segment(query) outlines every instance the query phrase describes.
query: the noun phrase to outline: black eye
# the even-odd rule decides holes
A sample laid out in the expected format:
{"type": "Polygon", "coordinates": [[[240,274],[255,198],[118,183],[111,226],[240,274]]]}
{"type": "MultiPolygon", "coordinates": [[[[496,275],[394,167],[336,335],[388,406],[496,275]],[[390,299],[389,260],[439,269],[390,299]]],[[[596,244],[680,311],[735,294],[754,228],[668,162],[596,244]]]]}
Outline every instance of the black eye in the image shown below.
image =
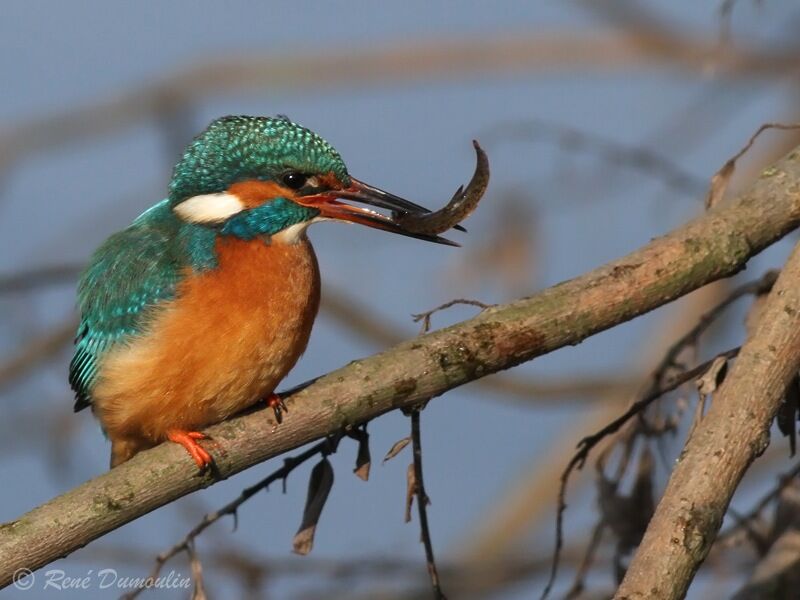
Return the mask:
{"type": "Polygon", "coordinates": [[[282,177],[283,182],[289,189],[297,190],[301,188],[306,184],[308,177],[302,173],[296,172],[289,172],[282,177]]]}

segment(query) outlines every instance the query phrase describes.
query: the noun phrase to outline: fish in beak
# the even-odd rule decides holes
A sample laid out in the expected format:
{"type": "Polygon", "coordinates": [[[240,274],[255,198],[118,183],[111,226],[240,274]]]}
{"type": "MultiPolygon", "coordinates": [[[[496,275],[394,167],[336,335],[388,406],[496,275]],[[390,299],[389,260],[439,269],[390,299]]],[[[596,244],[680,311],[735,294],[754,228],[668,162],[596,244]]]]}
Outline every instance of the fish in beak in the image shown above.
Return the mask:
{"type": "Polygon", "coordinates": [[[298,197],[294,200],[300,204],[318,209],[323,217],[356,223],[406,236],[451,246],[460,246],[457,243],[437,235],[418,233],[406,230],[396,221],[393,215],[412,214],[427,214],[431,211],[421,206],[351,177],[351,184],[349,188],[327,191],[314,195],[298,197]],[[345,203],[339,200],[349,200],[390,211],[388,216],[371,209],[345,203]]]}

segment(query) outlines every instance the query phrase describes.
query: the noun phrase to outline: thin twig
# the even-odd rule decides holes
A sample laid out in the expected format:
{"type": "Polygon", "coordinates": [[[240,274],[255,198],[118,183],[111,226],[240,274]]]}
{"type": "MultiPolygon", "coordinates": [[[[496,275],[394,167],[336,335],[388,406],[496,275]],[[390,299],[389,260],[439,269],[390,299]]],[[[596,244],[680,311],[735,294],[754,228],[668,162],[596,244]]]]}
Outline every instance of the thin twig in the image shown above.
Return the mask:
{"type": "Polygon", "coordinates": [[[420,334],[421,335],[429,332],[431,325],[431,318],[433,314],[456,305],[468,305],[480,307],[483,311],[495,305],[475,300],[467,299],[454,299],[438,306],[430,310],[417,314],[412,315],[413,321],[416,322],[423,321],[420,334]]]}
{"type": "Polygon", "coordinates": [[[664,492],[616,593],[618,598],[651,597],[677,600],[685,597],[690,584],[711,547],[733,495],[750,465],[766,448],[769,442],[769,430],[800,365],[800,246],[796,243],[763,307],[761,317],[748,336],[724,383],[716,393],[714,402],[693,436],[686,441],[679,460],[675,464],[664,492]],[[675,544],[675,538],[684,542],[675,544]]]}
{"type": "Polygon", "coordinates": [[[790,130],[795,130],[800,129],[800,123],[792,123],[788,124],[784,123],[777,123],[771,122],[762,124],[751,137],[746,144],[742,147],[738,153],[733,156],[730,160],[734,162],[743,156],[752,147],[759,136],[765,131],[771,129],[776,129],[785,131],[790,130]]]}
{"type": "Polygon", "coordinates": [[[800,475],[800,461],[795,466],[778,477],[778,483],[765,493],[750,511],[742,515],[736,515],[736,519],[737,523],[719,534],[715,540],[715,544],[724,544],[737,533],[740,529],[748,527],[751,522],[758,518],[768,505],[779,497],[780,493],[800,475]]]}
{"type": "MultiPolygon", "coordinates": [[[[159,574],[164,565],[172,558],[182,552],[187,552],[192,557],[192,547],[195,539],[210,526],[224,517],[229,515],[234,518],[234,530],[238,523],[238,508],[257,493],[268,488],[270,484],[280,480],[285,484],[286,480],[293,470],[316,455],[326,456],[336,451],[341,435],[333,437],[326,438],[298,455],[284,459],[283,466],[255,484],[243,490],[239,496],[221,508],[214,512],[206,514],[200,522],[188,532],[182,540],[169,549],[157,556],[155,565],[144,582],[153,581],[159,574]]],[[[142,586],[122,596],[122,600],[132,600],[148,587],[142,586]]]]}
{"type": "Polygon", "coordinates": [[[551,572],[541,598],[546,598],[551,590],[557,576],[561,550],[563,546],[563,519],[566,508],[566,487],[573,470],[582,468],[591,450],[606,437],[618,431],[629,419],[638,414],[663,395],[676,389],[682,385],[703,374],[718,357],[733,358],[739,353],[741,347],[736,347],[720,354],[713,359],[705,362],[692,369],[672,378],[662,387],[634,402],[627,411],[597,432],[582,439],[577,445],[578,449],[569,462],[560,479],[556,524],[556,539],[551,572]]]}
{"type": "Polygon", "coordinates": [[[759,136],[765,131],[771,129],[776,129],[786,131],[800,129],[800,124],[766,123],[761,125],[748,141],[736,154],[726,161],[724,165],[713,175],[706,199],[706,210],[713,207],[724,198],[729,183],[735,171],[737,161],[750,150],[759,136]]]}
{"type": "MultiPolygon", "coordinates": [[[[672,344],[653,372],[651,385],[639,400],[633,403],[625,413],[593,435],[584,438],[579,442],[577,451],[562,474],[559,492],[556,525],[556,539],[554,555],[553,570],[541,598],[548,596],[558,571],[559,554],[563,544],[563,518],[566,507],[566,486],[573,471],[582,467],[591,450],[606,437],[616,432],[634,415],[639,414],[653,402],[668,392],[704,373],[714,361],[708,361],[688,371],[674,377],[665,384],[664,380],[667,372],[671,367],[679,366],[677,362],[678,356],[688,347],[695,345],[700,337],[731,304],[742,297],[750,294],[761,295],[770,292],[777,278],[779,272],[770,270],[757,280],[746,283],[736,288],[723,300],[702,316],[694,327],[672,344]]],[[[727,359],[733,358],[738,352],[739,347],[718,355],[727,359]]]]}
{"type": "Polygon", "coordinates": [[[580,596],[584,589],[586,577],[592,565],[595,555],[600,543],[606,524],[605,519],[601,518],[595,526],[588,544],[583,558],[576,572],[572,586],[565,595],[565,600],[571,600],[580,596]]]}
{"type": "Polygon", "coordinates": [[[677,361],[680,354],[688,347],[695,346],[703,333],[714,323],[721,313],[737,300],[747,295],[759,296],[768,293],[772,288],[778,276],[778,270],[768,270],[759,279],[745,283],[732,290],[724,299],[700,317],[696,325],[672,344],[654,370],[651,379],[651,386],[643,395],[649,395],[661,388],[667,372],[670,368],[680,366],[677,361]]]}
{"type": "Polygon", "coordinates": [[[427,567],[434,595],[435,600],[447,600],[441,588],[438,571],[436,565],[427,516],[427,505],[429,501],[424,485],[423,478],[421,441],[420,422],[420,409],[410,410],[411,426],[411,433],[413,448],[413,455],[415,479],[415,488],[422,540],[425,548],[427,567]]]}

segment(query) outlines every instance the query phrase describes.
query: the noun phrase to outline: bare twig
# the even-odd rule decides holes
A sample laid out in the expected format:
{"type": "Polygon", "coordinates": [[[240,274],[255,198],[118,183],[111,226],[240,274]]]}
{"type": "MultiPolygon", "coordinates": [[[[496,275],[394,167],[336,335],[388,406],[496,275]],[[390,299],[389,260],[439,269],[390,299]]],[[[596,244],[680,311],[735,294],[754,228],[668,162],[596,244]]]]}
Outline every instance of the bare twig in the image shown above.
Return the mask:
{"type": "Polygon", "coordinates": [[[449,308],[456,305],[468,305],[480,307],[483,311],[494,305],[484,303],[476,300],[466,299],[454,299],[438,306],[430,310],[420,313],[412,315],[413,321],[416,322],[422,321],[421,331],[420,334],[424,334],[430,332],[432,314],[449,308]]]}
{"type": "MultiPolygon", "coordinates": [[[[564,467],[563,457],[571,455],[574,449],[574,441],[602,427],[624,410],[637,389],[641,389],[645,370],[650,373],[674,340],[674,323],[693,322],[726,295],[727,282],[718,282],[695,292],[683,300],[675,310],[666,311],[660,318],[656,330],[644,336],[641,348],[632,348],[628,361],[633,371],[643,373],[628,390],[607,390],[597,395],[598,402],[562,433],[546,452],[538,453],[537,457],[500,497],[491,502],[491,510],[483,514],[475,532],[464,542],[458,543],[458,553],[477,566],[489,556],[513,556],[517,543],[539,524],[550,527],[554,496],[564,467]]],[[[578,483],[585,484],[589,478],[582,478],[578,483]]],[[[609,448],[613,445],[610,438],[605,445],[609,448]]],[[[622,430],[613,437],[623,434],[622,430]]]]}
{"type": "MultiPolygon", "coordinates": [[[[341,435],[327,438],[297,455],[284,459],[284,465],[255,484],[243,490],[238,497],[216,511],[206,514],[200,522],[188,532],[184,538],[173,546],[157,556],[155,565],[145,581],[156,579],[164,565],[173,557],[183,552],[187,552],[192,560],[196,558],[194,554],[193,545],[196,538],[212,525],[226,516],[232,516],[234,520],[234,529],[238,522],[238,509],[253,496],[259,492],[266,489],[273,483],[280,480],[284,485],[289,475],[300,465],[317,455],[326,456],[336,451],[341,435]]],[[[147,587],[140,587],[123,596],[123,600],[133,600],[147,587]]]]}
{"type": "MultiPolygon", "coordinates": [[[[716,358],[704,363],[671,379],[660,388],[652,392],[633,403],[627,411],[597,432],[580,440],[578,444],[578,449],[569,462],[562,475],[559,487],[555,544],[551,574],[541,596],[544,600],[549,594],[558,572],[560,552],[563,546],[563,519],[566,508],[566,487],[573,470],[582,468],[591,450],[607,436],[616,432],[631,418],[639,414],[646,408],[665,394],[673,390],[703,374],[712,364],[716,358]]],[[[717,355],[729,359],[735,357],[741,349],[737,347],[717,355]]]]}
{"type": "Polygon", "coordinates": [[[697,570],[712,546],[731,498],[749,465],[768,445],[770,427],[788,386],[800,367],[800,245],[796,245],[766,301],[763,317],[759,320],[754,334],[748,337],[731,371],[719,389],[708,413],[687,443],[673,471],[663,496],[615,597],[620,599],[645,596],[658,599],[683,598],[697,570]]]}
{"type": "Polygon", "coordinates": [[[771,290],[778,275],[778,271],[770,270],[757,280],[745,283],[737,287],[729,293],[727,297],[703,315],[691,329],[672,344],[653,373],[651,379],[651,386],[645,395],[652,393],[660,388],[670,369],[682,367],[678,363],[678,358],[685,349],[692,346],[696,346],[700,338],[724,311],[737,300],[747,295],[762,295],[767,293],[771,290]]]}
{"type": "MultiPolygon", "coordinates": [[[[770,129],[789,130],[795,130],[800,129],[800,124],[765,123],[761,125],[744,146],[717,171],[712,178],[706,199],[706,209],[713,207],[723,199],[729,183],[735,171],[737,161],[750,150],[759,136],[765,131],[770,129]]],[[[777,171],[771,172],[768,170],[764,173],[769,176],[777,173],[777,171]]]]}
{"type": "Polygon", "coordinates": [[[747,528],[749,524],[758,519],[765,509],[774,501],[779,497],[780,493],[798,477],[800,476],[800,462],[792,468],[778,477],[778,482],[766,492],[762,496],[753,506],[748,512],[742,515],[736,515],[736,519],[737,523],[721,533],[716,537],[715,544],[723,547],[743,529],[747,528]]]}
{"type": "Polygon", "coordinates": [[[584,590],[585,580],[594,560],[595,555],[601,541],[603,532],[606,526],[604,520],[602,519],[594,526],[590,540],[586,548],[585,553],[577,570],[576,571],[572,585],[565,595],[565,600],[573,600],[579,597],[584,590]]]}
{"type": "Polygon", "coordinates": [[[729,359],[735,357],[740,348],[735,348],[719,355],[714,359],[666,380],[666,375],[670,368],[678,367],[677,359],[683,350],[692,345],[696,345],[700,337],[722,313],[727,308],[737,300],[746,295],[751,294],[761,295],[770,291],[777,277],[777,271],[768,271],[758,280],[746,283],[736,288],[723,300],[702,316],[694,327],[672,344],[652,374],[652,382],[641,398],[631,404],[625,413],[594,434],[584,438],[578,443],[578,450],[568,464],[562,475],[559,490],[553,570],[542,597],[548,594],[558,571],[559,553],[563,543],[563,518],[566,507],[566,488],[573,470],[581,468],[592,449],[606,437],[618,431],[629,419],[645,410],[648,406],[665,394],[706,372],[719,359],[729,359]]]}
{"type": "Polygon", "coordinates": [[[430,578],[434,596],[438,600],[447,600],[441,588],[438,570],[436,565],[427,516],[427,507],[429,500],[424,486],[422,460],[420,421],[420,409],[412,409],[410,413],[411,425],[411,433],[413,448],[413,461],[415,477],[415,488],[422,540],[425,549],[427,568],[430,578]]]}

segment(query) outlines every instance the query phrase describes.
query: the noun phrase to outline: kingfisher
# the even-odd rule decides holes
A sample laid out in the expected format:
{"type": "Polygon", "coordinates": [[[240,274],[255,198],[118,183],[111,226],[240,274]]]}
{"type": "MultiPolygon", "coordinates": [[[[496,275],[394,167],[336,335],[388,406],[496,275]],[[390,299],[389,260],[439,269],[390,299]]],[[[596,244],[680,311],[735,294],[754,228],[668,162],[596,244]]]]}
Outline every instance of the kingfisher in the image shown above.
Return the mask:
{"type": "Polygon", "coordinates": [[[78,302],[81,316],[69,373],[70,384],[75,393],[75,412],[90,407],[111,443],[111,468],[168,439],[183,446],[201,470],[214,463],[212,455],[198,442],[206,438],[202,430],[264,400],[280,422],[285,406],[274,390],[305,351],[320,301],[320,277],[317,260],[306,234],[309,224],[327,220],[345,221],[434,242],[455,245],[443,237],[404,230],[396,216],[430,212],[423,207],[351,177],[339,153],[319,135],[285,117],[228,116],[216,120],[190,142],[173,171],[166,198],[145,211],[125,229],[110,236],[94,253],[78,284],[78,302]],[[387,215],[343,199],[390,211],[387,215]]]}

